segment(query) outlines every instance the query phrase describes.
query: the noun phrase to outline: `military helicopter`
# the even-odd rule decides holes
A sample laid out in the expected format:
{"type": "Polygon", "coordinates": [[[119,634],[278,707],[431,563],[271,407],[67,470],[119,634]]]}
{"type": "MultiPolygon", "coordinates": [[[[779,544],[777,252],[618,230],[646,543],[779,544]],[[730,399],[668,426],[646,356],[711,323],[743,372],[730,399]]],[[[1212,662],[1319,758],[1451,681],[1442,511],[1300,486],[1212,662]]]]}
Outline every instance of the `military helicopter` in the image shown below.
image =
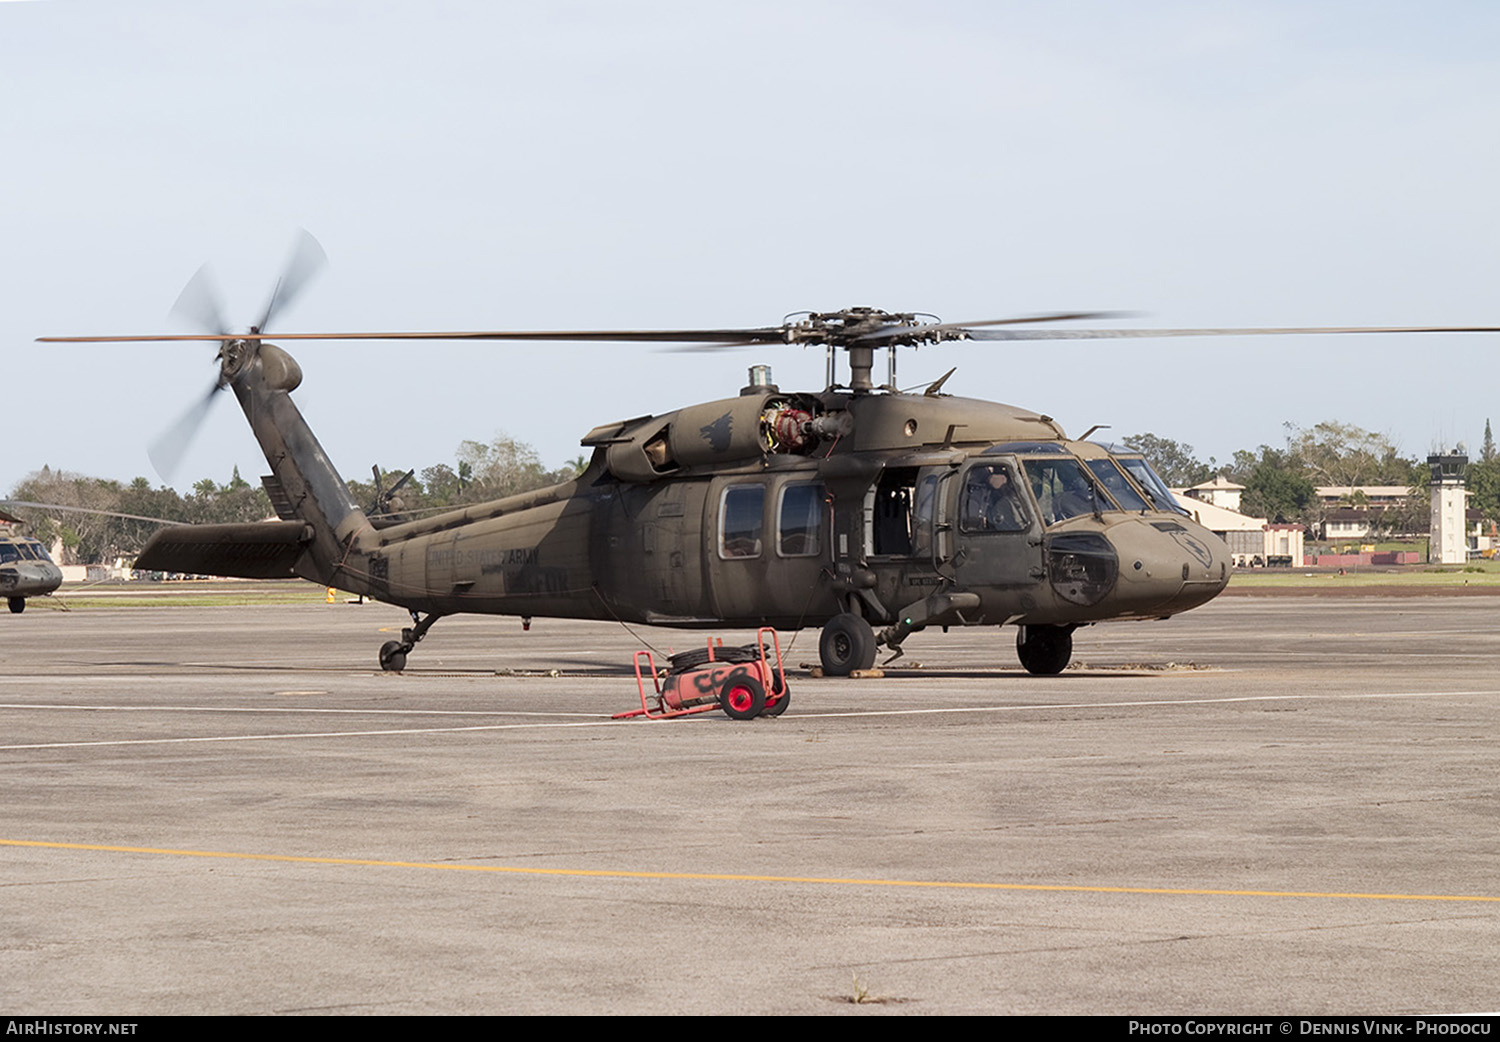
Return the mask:
{"type": "Polygon", "coordinates": [[[5,597],[10,612],[19,614],[25,610],[27,598],[51,594],[60,586],[63,578],[60,568],[53,563],[45,548],[38,540],[18,534],[17,528],[25,523],[22,519],[0,509],[0,595],[5,597]]]}
{"type": "Polygon", "coordinates": [[[164,527],[147,542],[136,568],[252,578],[301,577],[406,608],[413,624],[378,650],[381,668],[397,671],[439,618],[462,613],[607,620],[679,627],[822,627],[818,653],[825,673],[839,677],[873,666],[880,646],[899,656],[908,637],[932,626],[1015,626],[1019,662],[1031,674],[1055,674],[1067,667],[1076,628],[1105,620],[1167,618],[1208,602],[1225,588],[1230,574],[1228,547],[1179,507],[1143,458],[1069,436],[1045,413],[943,393],[948,374],[918,393],[901,392],[895,379],[897,349],[956,341],[1301,333],[1457,331],[1459,327],[1298,329],[1018,329],[1022,325],[1101,317],[1099,313],[1056,314],[966,323],[863,307],[796,315],[767,328],[279,334],[275,340],[459,340],[823,346],[828,380],[820,392],[783,392],[760,365],[737,395],[667,413],[600,424],[581,438],[593,457],[568,483],[396,524],[357,504],[290,397],[303,378],[298,362],[263,331],[276,308],[300,288],[311,265],[298,260],[257,325],[244,334],[215,333],[186,335],[42,338],[49,341],[198,340],[218,342],[218,389],[233,390],[272,470],[262,481],[281,520],[255,524],[164,527]],[[888,350],[888,380],[874,385],[876,351],[888,350]],[[839,353],[847,357],[848,383],[836,381],[839,353]]]}

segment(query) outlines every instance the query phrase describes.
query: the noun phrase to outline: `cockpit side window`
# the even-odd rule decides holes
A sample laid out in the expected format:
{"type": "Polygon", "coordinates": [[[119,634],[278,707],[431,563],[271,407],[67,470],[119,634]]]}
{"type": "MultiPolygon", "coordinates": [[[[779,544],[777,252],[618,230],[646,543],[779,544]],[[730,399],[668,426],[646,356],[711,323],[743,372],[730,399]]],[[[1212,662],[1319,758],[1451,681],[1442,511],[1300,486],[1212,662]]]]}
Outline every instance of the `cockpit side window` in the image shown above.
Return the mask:
{"type": "Polygon", "coordinates": [[[961,501],[959,523],[964,532],[1017,532],[1029,529],[1029,520],[1015,475],[1009,466],[1002,464],[992,464],[972,467],[966,478],[961,501]]]}
{"type": "Polygon", "coordinates": [[[16,562],[22,559],[21,555],[17,546],[11,543],[0,543],[0,563],[9,563],[16,562]]]}

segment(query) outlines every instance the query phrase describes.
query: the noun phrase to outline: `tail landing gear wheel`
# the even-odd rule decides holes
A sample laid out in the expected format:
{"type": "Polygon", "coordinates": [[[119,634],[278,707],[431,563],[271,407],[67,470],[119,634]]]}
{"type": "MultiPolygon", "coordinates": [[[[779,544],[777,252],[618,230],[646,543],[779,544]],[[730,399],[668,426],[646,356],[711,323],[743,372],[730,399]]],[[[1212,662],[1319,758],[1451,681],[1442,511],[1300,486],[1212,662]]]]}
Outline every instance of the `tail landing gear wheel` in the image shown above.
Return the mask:
{"type": "Polygon", "coordinates": [[[12,597],[8,599],[9,612],[18,614],[23,612],[25,608],[25,599],[22,597],[12,597]]]}
{"type": "Polygon", "coordinates": [[[842,613],[830,620],[823,628],[819,646],[821,663],[826,676],[848,676],[852,671],[869,669],[874,665],[877,649],[875,635],[869,623],[859,616],[849,613],[842,613]]]}
{"type": "Polygon", "coordinates": [[[1036,675],[1054,675],[1063,671],[1070,661],[1072,652],[1072,630],[1058,625],[1019,626],[1017,636],[1017,653],[1023,667],[1030,673],[1036,675]]]}
{"type": "Polygon", "coordinates": [[[762,684],[747,673],[739,672],[732,675],[725,680],[722,688],[720,700],[722,709],[730,718],[738,720],[747,720],[759,715],[766,709],[766,693],[762,684]]]}
{"type": "Polygon", "coordinates": [[[425,619],[420,618],[418,611],[414,609],[409,609],[414,626],[401,629],[402,641],[386,641],[379,650],[379,659],[382,670],[399,672],[404,670],[407,656],[424,637],[433,624],[443,616],[430,612],[425,619]]]}
{"type": "Polygon", "coordinates": [[[379,662],[383,670],[399,672],[403,670],[406,663],[406,650],[400,642],[394,641],[387,641],[379,650],[379,662]]]}

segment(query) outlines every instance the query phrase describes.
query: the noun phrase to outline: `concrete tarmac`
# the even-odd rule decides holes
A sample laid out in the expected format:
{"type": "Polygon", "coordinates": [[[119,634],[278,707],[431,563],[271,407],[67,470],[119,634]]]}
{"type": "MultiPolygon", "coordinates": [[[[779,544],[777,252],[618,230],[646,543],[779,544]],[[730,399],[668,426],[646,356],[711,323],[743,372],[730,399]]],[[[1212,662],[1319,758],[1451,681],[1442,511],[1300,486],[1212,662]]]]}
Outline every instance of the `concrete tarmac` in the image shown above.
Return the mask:
{"type": "MultiPolygon", "coordinates": [[[[1443,596],[1384,599],[1226,598],[1169,622],[1100,625],[1076,634],[1076,669],[1054,678],[1029,677],[1016,666],[1011,631],[922,632],[884,679],[816,680],[794,671],[791,707],[783,717],[736,723],[717,713],[668,723],[610,721],[638,701],[629,663],[638,641],[619,625],[462,617],[438,622],[401,676],[379,673],[375,649],[408,619],[386,605],[46,610],[4,617],[0,661],[0,1010],[7,1014],[780,1013],[866,1015],[971,1013],[1264,1014],[1475,1012],[1500,1008],[1500,784],[1495,761],[1500,652],[1494,600],[1443,596]]],[[[702,634],[637,628],[658,649],[699,646],[702,634]]],[[[815,661],[817,631],[803,632],[788,656],[793,664],[815,661]]]]}

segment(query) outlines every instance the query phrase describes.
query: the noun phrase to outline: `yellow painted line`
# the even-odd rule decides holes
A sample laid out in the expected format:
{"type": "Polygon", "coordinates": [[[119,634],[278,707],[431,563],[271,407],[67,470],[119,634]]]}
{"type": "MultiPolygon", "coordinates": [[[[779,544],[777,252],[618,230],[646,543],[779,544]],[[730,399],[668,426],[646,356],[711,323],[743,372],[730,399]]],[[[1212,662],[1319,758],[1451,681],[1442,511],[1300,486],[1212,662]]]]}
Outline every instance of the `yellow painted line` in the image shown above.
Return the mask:
{"type": "Polygon", "coordinates": [[[1,839],[0,846],[21,847],[289,863],[400,868],[538,876],[729,882],[747,882],[880,887],[1188,896],[1266,897],[1485,903],[1500,903],[1500,896],[1342,892],[1248,890],[1205,888],[1175,888],[986,882],[819,877],[549,868],[421,862],[229,852],[1,839]]]}

